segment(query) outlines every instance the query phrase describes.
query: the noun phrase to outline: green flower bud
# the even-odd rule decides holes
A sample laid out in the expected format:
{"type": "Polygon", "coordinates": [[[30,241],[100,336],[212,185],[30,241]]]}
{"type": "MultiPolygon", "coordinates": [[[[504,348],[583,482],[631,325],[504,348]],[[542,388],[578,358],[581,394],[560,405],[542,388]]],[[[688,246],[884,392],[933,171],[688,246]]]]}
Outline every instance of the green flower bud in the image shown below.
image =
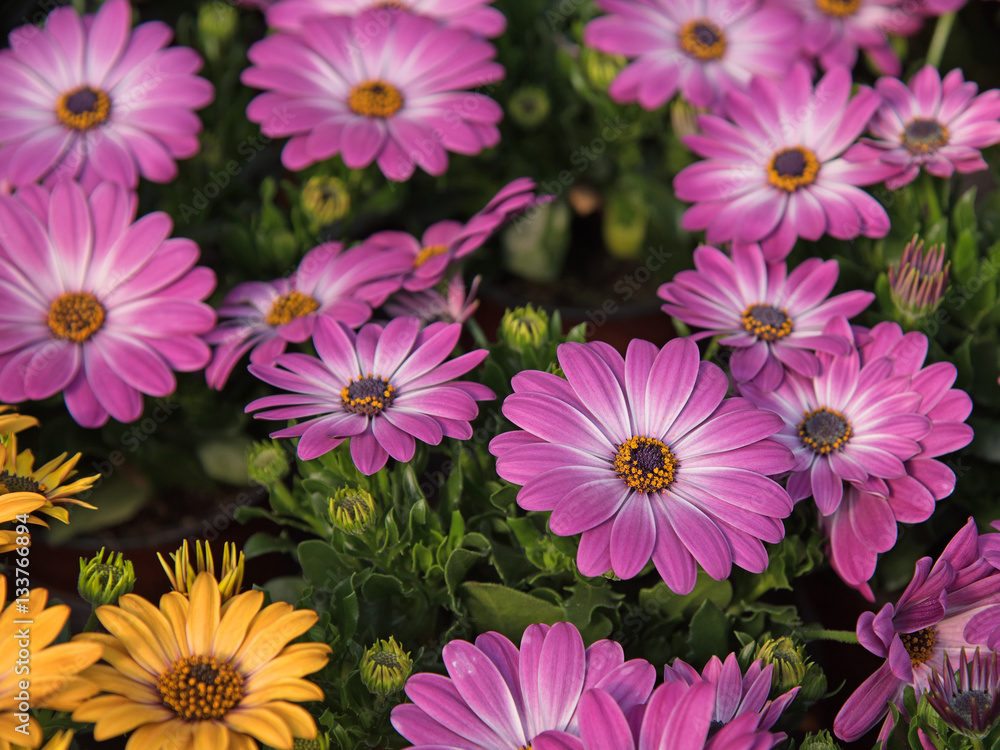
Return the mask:
{"type": "Polygon", "coordinates": [[[602,231],[604,241],[607,248],[612,255],[619,258],[636,258],[642,249],[646,235],[649,219],[649,209],[645,199],[641,192],[633,190],[616,190],[607,196],[603,218],[602,231]]]}
{"type": "Polygon", "coordinates": [[[530,304],[511,310],[506,310],[500,325],[500,339],[511,349],[517,352],[522,353],[532,349],[539,349],[547,343],[550,323],[549,315],[542,308],[534,308],[530,304]]]}
{"type": "Polygon", "coordinates": [[[802,700],[808,703],[814,702],[822,698],[827,693],[827,679],[821,668],[817,664],[809,663],[806,675],[801,684],[802,686],[799,696],[802,700]]]}
{"type": "Polygon", "coordinates": [[[936,310],[943,300],[948,286],[950,262],[945,263],[946,247],[935,245],[924,250],[923,241],[914,236],[904,249],[900,262],[888,269],[891,299],[904,322],[912,323],[928,316],[936,310]]]}
{"type": "Polygon", "coordinates": [[[627,59],[620,55],[607,55],[585,46],[581,51],[581,65],[588,82],[597,90],[606,91],[614,79],[627,63],[627,59]]]}
{"type": "Polygon", "coordinates": [[[698,132],[697,121],[698,114],[707,111],[707,109],[701,109],[696,107],[681,97],[676,97],[670,106],[670,116],[672,128],[678,137],[689,135],[698,132]]]}
{"type": "Polygon", "coordinates": [[[817,734],[809,733],[799,747],[799,750],[841,750],[841,746],[832,738],[827,730],[823,730],[817,734]]]}
{"type": "Polygon", "coordinates": [[[776,639],[770,639],[757,649],[754,659],[760,659],[764,665],[772,665],[772,689],[782,694],[793,688],[801,685],[809,665],[809,660],[805,653],[804,648],[786,636],[776,639]]]}
{"type": "Polygon", "coordinates": [[[508,102],[508,112],[512,120],[523,128],[530,129],[538,126],[545,121],[551,111],[551,102],[545,90],[535,86],[524,86],[513,92],[508,102]]]}
{"type": "Polygon", "coordinates": [[[229,3],[215,0],[205,3],[200,7],[197,20],[197,29],[199,38],[207,57],[214,60],[219,59],[221,46],[233,37],[237,29],[239,12],[229,3]]]}
{"type": "Polygon", "coordinates": [[[402,689],[412,670],[413,663],[408,652],[404,652],[394,638],[387,640],[379,640],[364,653],[361,662],[361,677],[363,682],[371,692],[381,696],[392,694],[402,689]]]}
{"type": "Polygon", "coordinates": [[[344,182],[336,177],[328,176],[314,176],[308,180],[301,194],[301,204],[306,215],[316,226],[325,226],[345,217],[350,210],[351,204],[350,194],[344,182]]]}
{"type": "Polygon", "coordinates": [[[289,470],[289,461],[284,449],[277,440],[254,442],[247,452],[247,460],[248,472],[250,480],[260,485],[270,485],[279,481],[287,475],[289,470]]]}
{"type": "Polygon", "coordinates": [[[375,519],[375,504],[372,495],[364,489],[349,487],[340,488],[329,500],[329,515],[332,523],[340,530],[350,534],[360,534],[370,527],[375,519]]]}
{"type": "Polygon", "coordinates": [[[120,551],[116,556],[111,553],[106,564],[104,560],[105,549],[103,547],[98,554],[89,560],[80,557],[80,572],[78,580],[78,594],[94,607],[117,604],[119,598],[123,595],[131,592],[135,583],[133,564],[129,561],[123,559],[123,555],[120,551]]]}

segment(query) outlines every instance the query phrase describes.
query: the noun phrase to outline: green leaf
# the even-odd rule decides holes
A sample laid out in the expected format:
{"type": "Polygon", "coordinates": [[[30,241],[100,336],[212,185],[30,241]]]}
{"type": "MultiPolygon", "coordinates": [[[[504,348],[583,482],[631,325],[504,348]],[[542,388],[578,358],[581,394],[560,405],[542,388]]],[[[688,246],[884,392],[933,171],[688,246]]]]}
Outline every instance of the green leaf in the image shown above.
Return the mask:
{"type": "Polygon", "coordinates": [[[714,655],[720,655],[728,651],[728,635],[730,631],[729,620],[714,602],[706,600],[691,619],[688,641],[690,659],[696,664],[704,664],[714,655]]]}
{"type": "Polygon", "coordinates": [[[952,214],[952,225],[956,234],[967,231],[975,233],[977,229],[977,224],[975,206],[975,201],[977,190],[976,186],[973,186],[962,195],[955,204],[952,214]]]}
{"type": "Polygon", "coordinates": [[[964,284],[975,277],[979,267],[977,243],[975,235],[970,231],[966,230],[959,234],[951,253],[952,261],[952,270],[955,278],[959,283],[964,284]]]}
{"type": "Polygon", "coordinates": [[[506,483],[496,486],[496,483],[491,483],[495,488],[490,495],[490,500],[494,507],[504,511],[509,510],[516,502],[516,497],[520,488],[516,486],[506,483]]]}
{"type": "Polygon", "coordinates": [[[559,606],[530,595],[499,584],[471,582],[459,586],[459,597],[467,608],[479,632],[496,631],[515,641],[519,641],[525,629],[530,625],[536,623],[552,624],[563,619],[563,612],[559,606]]]}
{"type": "Polygon", "coordinates": [[[247,560],[266,554],[277,552],[286,553],[290,552],[296,548],[296,543],[288,538],[281,536],[277,537],[265,532],[257,532],[250,537],[245,543],[243,547],[243,552],[247,560]]]}
{"type": "Polygon", "coordinates": [[[486,555],[485,549],[476,551],[463,548],[457,548],[450,554],[445,565],[445,581],[450,602],[453,610],[458,610],[457,592],[466,574],[475,564],[486,555]]]}
{"type": "Polygon", "coordinates": [[[305,578],[319,588],[330,588],[334,571],[342,570],[342,560],[335,550],[326,542],[316,539],[304,541],[298,545],[298,556],[305,578]]]}

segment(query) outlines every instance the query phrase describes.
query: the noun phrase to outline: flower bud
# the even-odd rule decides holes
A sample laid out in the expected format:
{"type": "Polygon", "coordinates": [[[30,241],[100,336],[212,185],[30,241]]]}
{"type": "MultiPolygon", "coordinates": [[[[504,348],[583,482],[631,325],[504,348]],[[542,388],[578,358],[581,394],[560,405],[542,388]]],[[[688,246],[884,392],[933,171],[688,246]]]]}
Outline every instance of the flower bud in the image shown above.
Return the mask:
{"type": "Polygon", "coordinates": [[[115,605],[121,596],[131,592],[136,582],[132,561],[124,560],[122,552],[117,553],[117,558],[112,552],[105,564],[104,559],[105,550],[103,547],[99,553],[89,560],[80,557],[80,572],[78,580],[78,594],[94,607],[105,605],[115,605]]]}
{"type": "Polygon", "coordinates": [[[605,244],[611,255],[620,258],[635,258],[641,251],[646,235],[649,219],[649,208],[641,191],[617,189],[607,195],[603,217],[602,232],[605,244]]]}
{"type": "Polygon", "coordinates": [[[224,603],[240,592],[244,573],[245,558],[242,552],[237,553],[235,542],[223,544],[224,553],[220,574],[216,575],[214,560],[209,543],[206,540],[203,550],[201,540],[196,541],[196,564],[192,564],[187,539],[180,548],[170,555],[174,564],[172,571],[160,553],[156,554],[170,581],[173,590],[187,596],[198,574],[202,572],[209,572],[219,583],[221,603],[224,603]]]}
{"type": "Polygon", "coordinates": [[[817,734],[809,733],[799,747],[799,750],[841,750],[840,745],[832,738],[827,730],[823,730],[817,734]]]}
{"type": "Polygon", "coordinates": [[[765,666],[772,665],[772,687],[774,691],[782,693],[801,685],[810,664],[802,646],[798,645],[791,639],[787,637],[782,637],[777,639],[770,639],[758,648],[754,658],[761,660],[765,666]]]}
{"type": "Polygon", "coordinates": [[[408,652],[404,652],[393,636],[386,640],[379,640],[366,651],[361,660],[361,677],[364,684],[371,692],[381,696],[392,694],[402,689],[412,670],[413,663],[408,652]]]}
{"type": "Polygon", "coordinates": [[[501,341],[514,351],[521,353],[534,349],[539,349],[547,343],[550,323],[549,315],[542,308],[533,308],[530,303],[525,306],[506,311],[501,321],[499,334],[501,341]]]}
{"type": "Polygon", "coordinates": [[[1000,719],[1000,665],[998,652],[982,652],[977,648],[970,660],[964,648],[960,652],[959,668],[954,669],[946,653],[943,671],[933,670],[926,695],[927,701],[934,710],[952,729],[968,736],[982,738],[989,734],[1000,719]]]}
{"type": "Polygon", "coordinates": [[[936,244],[925,250],[923,242],[915,236],[906,246],[898,264],[889,267],[888,272],[891,299],[897,310],[906,322],[912,322],[932,314],[938,307],[943,299],[948,286],[950,262],[945,262],[945,246],[936,244]]]}
{"type": "Polygon", "coordinates": [[[513,92],[508,102],[508,112],[512,120],[517,124],[526,129],[535,128],[545,121],[551,109],[551,102],[544,89],[534,86],[523,86],[513,92]]]}
{"type": "Polygon", "coordinates": [[[287,475],[289,470],[289,461],[284,449],[277,440],[256,442],[248,449],[247,456],[248,475],[251,481],[266,486],[271,485],[279,481],[287,475]]]}
{"type": "Polygon", "coordinates": [[[331,522],[341,531],[351,534],[361,534],[371,526],[375,519],[375,504],[372,495],[363,489],[348,486],[340,489],[329,500],[329,514],[331,522]]]}
{"type": "Polygon", "coordinates": [[[331,176],[313,176],[307,182],[301,194],[301,204],[306,215],[315,226],[326,226],[345,217],[350,210],[351,200],[347,187],[342,180],[331,176]]]}
{"type": "Polygon", "coordinates": [[[197,28],[199,39],[207,57],[212,60],[218,60],[221,55],[221,46],[232,38],[237,29],[239,12],[229,3],[216,0],[204,4],[200,7],[197,19],[197,28]]]}
{"type": "Polygon", "coordinates": [[[580,59],[583,71],[588,81],[594,89],[605,92],[614,79],[625,66],[628,60],[620,55],[608,55],[588,47],[584,47],[581,51],[580,59]]]}

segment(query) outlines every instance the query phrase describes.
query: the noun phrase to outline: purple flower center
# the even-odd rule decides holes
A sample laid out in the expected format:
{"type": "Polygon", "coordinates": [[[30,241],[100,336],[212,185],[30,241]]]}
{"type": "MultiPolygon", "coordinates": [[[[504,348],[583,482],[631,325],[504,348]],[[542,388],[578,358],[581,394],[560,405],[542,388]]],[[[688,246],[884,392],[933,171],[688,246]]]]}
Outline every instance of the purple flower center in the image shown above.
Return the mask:
{"type": "Polygon", "coordinates": [[[792,321],[784,309],[779,309],[773,306],[764,304],[753,304],[742,314],[741,321],[745,330],[754,335],[759,339],[770,342],[783,338],[791,333],[793,326],[792,321]]]}
{"type": "Polygon", "coordinates": [[[673,482],[679,462],[667,446],[659,440],[642,436],[634,436],[619,446],[613,464],[616,475],[624,481],[626,485],[638,491],[648,493],[665,491],[673,482]]]}
{"type": "Polygon", "coordinates": [[[841,413],[824,406],[805,413],[798,427],[798,434],[802,439],[804,444],[811,448],[814,452],[824,455],[836,450],[840,450],[849,440],[852,435],[851,423],[841,413]]]}
{"type": "Polygon", "coordinates": [[[342,405],[346,411],[363,414],[370,417],[379,414],[391,403],[395,393],[395,388],[383,377],[374,377],[370,374],[357,380],[352,379],[341,391],[342,405]]]}
{"type": "Polygon", "coordinates": [[[239,703],[244,694],[244,680],[230,662],[221,660],[214,656],[201,655],[184,657],[158,678],[157,688],[162,703],[184,721],[198,721],[222,718],[239,703]]]}
{"type": "Polygon", "coordinates": [[[949,133],[948,128],[935,120],[917,118],[910,122],[905,128],[902,135],[902,144],[914,155],[933,153],[940,147],[947,144],[949,139],[949,133]]]}
{"type": "Polygon", "coordinates": [[[105,309],[93,294],[83,292],[67,293],[56,298],[51,304],[47,318],[47,323],[54,338],[67,339],[80,343],[84,342],[100,329],[106,317],[105,309]]]}
{"type": "Polygon", "coordinates": [[[910,657],[912,667],[916,668],[930,659],[933,654],[937,638],[936,633],[932,626],[912,633],[899,634],[900,638],[910,657]]]}
{"type": "Polygon", "coordinates": [[[351,89],[348,99],[348,104],[355,113],[363,116],[375,118],[389,118],[402,108],[404,100],[402,94],[395,86],[381,79],[371,79],[359,83],[351,89]]]}
{"type": "Polygon", "coordinates": [[[9,493],[20,492],[29,492],[43,494],[46,492],[46,488],[37,482],[29,478],[10,473],[5,470],[0,472],[0,484],[5,488],[5,492],[9,493]]]}
{"type": "Polygon", "coordinates": [[[295,290],[281,296],[275,299],[265,319],[268,325],[277,326],[286,324],[297,318],[302,317],[316,311],[319,307],[318,302],[312,297],[295,290]]]}
{"type": "Polygon", "coordinates": [[[59,120],[65,125],[76,130],[88,130],[101,124],[107,120],[110,114],[111,104],[108,94],[98,89],[94,89],[88,86],[84,86],[65,93],[57,100],[56,113],[59,120]]]}
{"type": "Polygon", "coordinates": [[[840,18],[846,16],[855,14],[858,10],[860,5],[860,0],[815,0],[816,7],[825,14],[840,18]]]}
{"type": "Polygon", "coordinates": [[[767,169],[769,182],[774,186],[788,192],[792,192],[799,188],[814,183],[820,167],[818,159],[811,150],[798,146],[791,148],[785,149],[774,154],[767,169]]]}
{"type": "Polygon", "coordinates": [[[679,33],[679,45],[686,54],[698,60],[709,60],[721,58],[725,52],[727,43],[725,35],[721,28],[710,20],[702,18],[687,22],[681,29],[679,33]]]}

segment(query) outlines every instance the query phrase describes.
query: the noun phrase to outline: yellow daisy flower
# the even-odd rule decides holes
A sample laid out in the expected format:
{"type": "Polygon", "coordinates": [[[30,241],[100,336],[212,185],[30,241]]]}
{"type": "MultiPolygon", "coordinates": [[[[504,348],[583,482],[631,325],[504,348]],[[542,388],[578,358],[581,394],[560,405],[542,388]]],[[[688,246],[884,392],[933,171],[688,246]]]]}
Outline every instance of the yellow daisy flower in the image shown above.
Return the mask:
{"type": "MultiPolygon", "coordinates": [[[[0,496],[0,524],[21,520],[19,517],[29,514],[45,506],[48,502],[44,496],[34,492],[9,492],[0,496]]],[[[0,529],[0,553],[7,552],[19,546],[30,546],[30,536],[26,536],[23,532],[19,533],[16,528],[9,529],[0,529]],[[28,544],[24,544],[26,540],[28,544]]],[[[39,522],[36,517],[28,515],[28,522],[39,522]]]]}
{"type": "Polygon", "coordinates": [[[277,601],[262,610],[263,592],[250,591],[237,595],[221,606],[219,582],[208,572],[198,574],[187,597],[175,591],[161,597],[159,609],[133,593],[121,597],[118,606],[101,606],[95,612],[110,634],[84,633],[76,639],[103,644],[105,663],[87,669],[84,676],[98,685],[103,693],[86,701],[73,714],[74,721],[95,722],[94,737],[99,742],[131,731],[126,750],[157,750],[191,748],[219,750],[256,750],[258,741],[283,750],[291,750],[296,738],[315,739],[318,730],[310,713],[293,702],[322,700],[322,689],[302,677],[326,666],[331,648],[324,643],[288,643],[307,631],[319,618],[312,610],[294,611],[291,605],[277,601]]]}
{"type": "Polygon", "coordinates": [[[0,435],[11,434],[19,432],[29,427],[38,426],[38,421],[34,417],[18,414],[17,412],[5,413],[14,408],[13,406],[0,404],[0,435]]]}
{"type": "MultiPolygon", "coordinates": [[[[0,441],[0,486],[5,487],[7,492],[25,491],[41,493],[52,503],[71,503],[92,509],[96,506],[74,498],[75,494],[89,490],[100,474],[78,479],[70,484],[62,485],[63,480],[77,473],[73,470],[82,454],[78,453],[68,460],[64,460],[68,454],[64,453],[35,470],[33,468],[34,458],[30,449],[18,453],[16,435],[10,434],[0,441]]],[[[42,509],[42,512],[55,517],[61,517],[57,514],[42,509]]]]}
{"type": "MultiPolygon", "coordinates": [[[[11,750],[12,745],[38,748],[43,739],[42,729],[36,720],[23,710],[26,706],[32,709],[49,708],[61,711],[71,711],[98,691],[96,685],[80,677],[78,673],[97,662],[103,649],[99,643],[77,642],[50,645],[62,630],[70,614],[70,608],[63,604],[46,609],[47,593],[46,589],[34,589],[14,601],[0,613],[0,750],[11,750]]],[[[0,575],[0,604],[6,601],[7,579],[0,575]]]]}
{"type": "MultiPolygon", "coordinates": [[[[157,553],[160,562],[170,581],[173,590],[187,596],[198,574],[206,571],[214,577],[216,573],[214,560],[209,543],[206,540],[203,551],[200,539],[195,542],[196,552],[196,564],[192,566],[188,543],[186,539],[179,550],[169,554],[174,564],[172,571],[161,554],[157,553]]],[[[244,573],[245,558],[243,552],[237,552],[235,543],[223,544],[223,557],[220,577],[218,578],[222,604],[240,592],[244,573]]]]}
{"type": "MultiPolygon", "coordinates": [[[[73,730],[63,730],[55,734],[40,750],[69,750],[74,734],[73,730]]],[[[11,750],[26,750],[26,746],[18,745],[14,745],[11,750]]]]}

